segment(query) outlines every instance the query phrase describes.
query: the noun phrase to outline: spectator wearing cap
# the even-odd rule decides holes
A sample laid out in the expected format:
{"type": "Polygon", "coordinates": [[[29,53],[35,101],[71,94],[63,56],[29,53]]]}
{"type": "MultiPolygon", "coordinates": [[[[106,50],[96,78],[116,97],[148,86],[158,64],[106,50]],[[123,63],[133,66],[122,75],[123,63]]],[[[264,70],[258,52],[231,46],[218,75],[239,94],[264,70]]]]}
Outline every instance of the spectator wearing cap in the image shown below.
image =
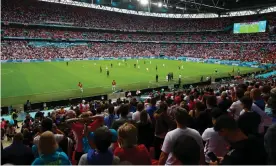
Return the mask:
{"type": "Polygon", "coordinates": [[[224,165],[264,165],[267,163],[266,154],[264,147],[263,142],[261,142],[254,136],[248,136],[242,132],[234,118],[227,115],[221,115],[216,121],[214,128],[215,131],[219,133],[219,135],[229,142],[230,146],[230,148],[228,152],[225,156],[218,156],[220,159],[219,164],[224,165]]]}
{"type": "Polygon", "coordinates": [[[200,157],[200,147],[197,142],[193,137],[187,135],[183,135],[183,136],[177,138],[173,147],[173,151],[172,153],[174,157],[176,160],[176,165],[199,165],[200,157]]]}
{"type": "Polygon", "coordinates": [[[173,156],[173,147],[175,144],[176,140],[184,135],[190,136],[194,138],[199,146],[200,148],[200,160],[199,164],[204,164],[205,162],[203,141],[199,132],[195,130],[188,127],[187,128],[188,122],[190,117],[186,110],[182,109],[184,108],[177,107],[175,111],[175,119],[177,126],[177,128],[167,133],[164,142],[162,146],[162,152],[159,159],[159,165],[165,165],[163,164],[169,165],[176,164],[177,162],[175,158],[173,156]]]}
{"type": "Polygon", "coordinates": [[[20,133],[16,133],[13,140],[13,143],[9,146],[3,149],[1,153],[1,164],[6,164],[23,165],[30,165],[34,159],[31,148],[23,144],[23,135],[20,133]]]}
{"type": "MultiPolygon", "coordinates": [[[[217,156],[224,156],[227,152],[228,151],[227,149],[228,143],[215,131],[213,127],[212,128],[208,128],[203,132],[202,137],[202,138],[205,143],[204,151],[206,164],[207,163],[211,163],[209,162],[211,161],[207,154],[211,152],[212,152],[217,156]]],[[[223,115],[224,113],[218,108],[214,108],[211,113],[212,119],[213,124],[215,125],[216,121],[216,119],[223,115]]]]}
{"type": "Polygon", "coordinates": [[[264,143],[266,151],[268,155],[268,164],[271,165],[276,165],[276,129],[276,88],[275,88],[271,90],[270,97],[268,103],[268,107],[271,108],[272,115],[273,121],[272,119],[273,124],[269,127],[264,137],[264,143]]]}
{"type": "Polygon", "coordinates": [[[40,137],[38,145],[39,157],[34,160],[32,164],[33,165],[71,165],[71,163],[67,155],[63,152],[58,151],[58,145],[55,138],[54,134],[50,131],[46,131],[40,135],[40,137]]]}
{"type": "Polygon", "coordinates": [[[118,130],[118,139],[119,147],[115,148],[114,155],[119,157],[121,162],[126,162],[133,165],[151,165],[151,161],[149,153],[147,149],[143,144],[139,145],[137,145],[137,128],[133,125],[129,123],[124,123],[126,124],[121,125],[118,130]]]}
{"type": "Polygon", "coordinates": [[[117,131],[113,130],[113,135],[112,132],[106,127],[101,127],[97,129],[96,130],[95,132],[90,134],[89,136],[89,140],[91,140],[92,144],[92,148],[88,150],[88,152],[87,153],[82,155],[78,164],[79,165],[114,165],[119,164],[120,159],[118,157],[114,156],[112,151],[109,148],[112,142],[113,137],[114,133],[116,136],[116,132],[117,131]]]}

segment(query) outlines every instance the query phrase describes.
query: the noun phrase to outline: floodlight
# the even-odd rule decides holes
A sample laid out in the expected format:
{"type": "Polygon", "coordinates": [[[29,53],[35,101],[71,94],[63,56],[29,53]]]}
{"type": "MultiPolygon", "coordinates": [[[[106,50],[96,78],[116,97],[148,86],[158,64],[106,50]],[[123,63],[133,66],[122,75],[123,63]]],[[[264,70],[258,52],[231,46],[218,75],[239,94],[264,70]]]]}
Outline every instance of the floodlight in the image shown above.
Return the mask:
{"type": "Polygon", "coordinates": [[[149,2],[149,0],[140,0],[140,3],[143,5],[147,5],[149,2]]]}
{"type": "Polygon", "coordinates": [[[158,2],[158,7],[162,7],[162,2],[158,2]]]}

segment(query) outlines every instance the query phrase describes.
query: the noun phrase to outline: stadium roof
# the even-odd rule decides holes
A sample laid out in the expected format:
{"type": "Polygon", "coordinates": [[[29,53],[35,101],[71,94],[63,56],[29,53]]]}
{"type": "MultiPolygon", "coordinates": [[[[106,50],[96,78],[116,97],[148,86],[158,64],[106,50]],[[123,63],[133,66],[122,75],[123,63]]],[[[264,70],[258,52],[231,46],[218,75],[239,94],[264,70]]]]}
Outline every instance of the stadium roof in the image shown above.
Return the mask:
{"type": "Polygon", "coordinates": [[[238,16],[251,15],[265,13],[276,12],[276,0],[38,0],[41,1],[50,2],[71,5],[80,6],[105,10],[113,11],[123,13],[140,15],[160,17],[179,18],[206,18],[227,17],[238,16]]]}

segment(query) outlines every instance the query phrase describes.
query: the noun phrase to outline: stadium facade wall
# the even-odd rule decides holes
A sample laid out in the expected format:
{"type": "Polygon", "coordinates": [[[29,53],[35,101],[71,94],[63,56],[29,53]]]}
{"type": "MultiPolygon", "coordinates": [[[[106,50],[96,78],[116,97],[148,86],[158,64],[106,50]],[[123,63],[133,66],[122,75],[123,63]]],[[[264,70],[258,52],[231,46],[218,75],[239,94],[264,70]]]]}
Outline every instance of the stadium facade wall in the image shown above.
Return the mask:
{"type": "Polygon", "coordinates": [[[41,62],[64,62],[71,61],[90,60],[116,60],[135,59],[158,59],[177,60],[189,62],[205,63],[216,64],[228,65],[235,66],[247,67],[258,68],[262,68],[264,69],[269,68],[273,66],[276,66],[276,64],[261,64],[257,62],[246,62],[230,60],[209,59],[198,58],[194,58],[185,56],[179,57],[168,57],[166,56],[162,57],[157,56],[153,57],[117,57],[119,58],[113,57],[104,57],[84,58],[77,58],[73,59],[69,58],[49,59],[29,59],[19,60],[21,59],[13,60],[1,60],[0,62],[3,63],[22,63],[41,62]]]}

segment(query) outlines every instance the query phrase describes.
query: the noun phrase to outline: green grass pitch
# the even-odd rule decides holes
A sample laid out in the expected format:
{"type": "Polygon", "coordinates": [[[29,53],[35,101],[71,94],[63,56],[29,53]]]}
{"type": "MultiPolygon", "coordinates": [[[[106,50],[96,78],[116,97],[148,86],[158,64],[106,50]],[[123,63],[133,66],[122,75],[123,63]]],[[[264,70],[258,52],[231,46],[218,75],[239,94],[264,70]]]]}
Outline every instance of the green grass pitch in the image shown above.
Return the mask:
{"type": "Polygon", "coordinates": [[[252,33],[259,32],[259,25],[257,24],[250,24],[246,25],[241,25],[240,28],[240,33],[252,33]]]}
{"type": "MultiPolygon", "coordinates": [[[[68,67],[65,62],[51,62],[29,63],[7,63],[1,65],[1,76],[2,80],[1,89],[1,98],[2,106],[5,106],[25,103],[28,99],[33,103],[46,101],[50,101],[89,96],[98,95],[112,92],[111,81],[116,79],[117,85],[117,89],[132,90],[167,85],[166,76],[170,71],[174,73],[174,80],[177,82],[180,73],[182,77],[182,84],[198,82],[203,75],[205,77],[210,76],[214,77],[225,76],[232,72],[233,66],[229,66],[216,64],[210,64],[190,62],[184,62],[173,60],[139,60],[137,68],[134,68],[134,64],[137,63],[137,60],[126,60],[127,65],[121,60],[81,61],[70,61],[68,67]],[[82,82],[84,91],[82,95],[78,86],[78,82],[82,82]],[[155,83],[155,77],[157,73],[159,76],[159,82],[155,83]],[[108,78],[106,72],[106,68],[107,66],[110,72],[110,76],[108,78]],[[102,68],[104,72],[100,73],[100,65],[102,68]],[[179,70],[178,66],[183,66],[183,69],[179,70]],[[218,73],[215,75],[215,69],[218,69],[218,73]],[[113,64],[113,68],[111,68],[111,63],[113,64]],[[158,70],[156,71],[156,66],[158,66],[158,70]],[[146,68],[150,69],[147,72],[146,68]]],[[[250,72],[258,69],[239,67],[242,74],[243,73],[250,72]]],[[[237,71],[237,67],[235,67],[235,72],[237,71]]]]}

